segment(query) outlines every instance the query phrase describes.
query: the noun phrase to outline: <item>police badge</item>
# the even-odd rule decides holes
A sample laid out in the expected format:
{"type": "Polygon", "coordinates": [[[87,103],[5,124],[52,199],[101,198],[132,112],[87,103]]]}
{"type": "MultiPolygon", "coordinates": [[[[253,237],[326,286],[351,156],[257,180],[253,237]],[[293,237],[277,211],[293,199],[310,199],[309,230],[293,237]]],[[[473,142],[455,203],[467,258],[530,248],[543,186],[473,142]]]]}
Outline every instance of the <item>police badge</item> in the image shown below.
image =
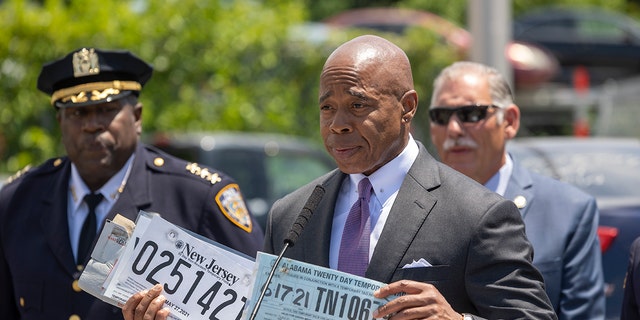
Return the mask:
{"type": "Polygon", "coordinates": [[[252,221],[244,201],[238,185],[236,184],[230,184],[221,189],[216,196],[215,200],[222,212],[229,220],[242,229],[250,233],[252,230],[252,221]]]}

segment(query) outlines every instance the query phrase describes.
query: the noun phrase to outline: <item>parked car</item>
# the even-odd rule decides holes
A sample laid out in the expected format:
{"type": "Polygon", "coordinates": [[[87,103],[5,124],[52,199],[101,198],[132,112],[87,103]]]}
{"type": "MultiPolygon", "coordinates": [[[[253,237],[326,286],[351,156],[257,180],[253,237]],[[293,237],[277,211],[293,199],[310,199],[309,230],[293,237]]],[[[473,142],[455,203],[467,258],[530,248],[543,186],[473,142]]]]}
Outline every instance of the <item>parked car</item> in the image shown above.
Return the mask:
{"type": "Polygon", "coordinates": [[[622,287],[628,261],[630,246],[633,240],[640,235],[640,172],[640,140],[632,138],[558,137],[516,138],[508,143],[507,149],[519,163],[532,170],[572,184],[595,197],[600,211],[599,228],[598,232],[600,237],[607,299],[606,311],[607,319],[619,319],[622,297],[622,287]]]}
{"type": "MultiPolygon", "coordinates": [[[[387,7],[371,7],[347,10],[326,18],[321,22],[334,27],[347,27],[366,28],[386,32],[401,34],[409,27],[421,27],[432,31],[439,35],[447,44],[452,46],[458,53],[460,59],[467,59],[472,45],[472,35],[467,30],[442,17],[428,11],[403,8],[387,7]]],[[[558,63],[553,55],[535,44],[518,41],[511,41],[505,49],[505,57],[509,62],[513,69],[516,86],[535,86],[552,78],[558,71],[558,63]]]]}
{"type": "Polygon", "coordinates": [[[249,208],[263,228],[269,210],[274,201],[336,167],[335,163],[328,153],[317,144],[303,138],[277,134],[233,132],[199,132],[197,133],[167,133],[157,134],[149,139],[151,144],[169,153],[185,159],[212,167],[232,176],[238,183],[249,208]]]}
{"type": "Polygon", "coordinates": [[[417,26],[433,31],[437,34],[448,44],[454,47],[461,55],[465,55],[471,47],[472,42],[470,33],[466,30],[458,26],[444,18],[427,11],[402,8],[386,7],[370,7],[366,8],[359,8],[344,11],[324,19],[323,22],[329,25],[337,27],[352,27],[365,28],[400,34],[404,32],[408,27],[417,26]]]}
{"type": "Polygon", "coordinates": [[[581,82],[587,81],[593,85],[601,84],[608,79],[619,79],[627,77],[640,75],[640,24],[631,18],[627,16],[598,8],[584,7],[545,7],[524,14],[515,18],[513,24],[513,40],[537,44],[547,49],[558,59],[561,69],[553,80],[560,83],[573,84],[575,76],[582,74],[581,82]]]}

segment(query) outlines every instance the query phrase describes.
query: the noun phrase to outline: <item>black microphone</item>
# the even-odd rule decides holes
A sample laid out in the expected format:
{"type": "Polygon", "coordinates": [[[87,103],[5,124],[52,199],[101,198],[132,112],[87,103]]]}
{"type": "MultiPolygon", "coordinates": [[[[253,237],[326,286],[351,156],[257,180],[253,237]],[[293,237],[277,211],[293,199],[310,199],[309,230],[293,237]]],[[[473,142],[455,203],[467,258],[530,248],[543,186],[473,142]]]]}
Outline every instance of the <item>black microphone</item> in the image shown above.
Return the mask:
{"type": "Polygon", "coordinates": [[[283,256],[288,247],[293,247],[299,236],[306,225],[317,206],[324,195],[325,191],[321,185],[317,185],[309,197],[306,203],[293,224],[287,237],[283,240],[284,246],[271,269],[266,281],[260,293],[259,297],[249,318],[249,320],[254,320],[257,315],[258,311],[267,289],[283,256]]]}
{"type": "Polygon", "coordinates": [[[285,245],[288,244],[288,246],[293,247],[299,236],[306,225],[317,206],[324,195],[325,191],[323,187],[319,185],[317,185],[308,199],[305,205],[298,216],[296,220],[293,224],[288,235],[284,240],[285,245]]]}

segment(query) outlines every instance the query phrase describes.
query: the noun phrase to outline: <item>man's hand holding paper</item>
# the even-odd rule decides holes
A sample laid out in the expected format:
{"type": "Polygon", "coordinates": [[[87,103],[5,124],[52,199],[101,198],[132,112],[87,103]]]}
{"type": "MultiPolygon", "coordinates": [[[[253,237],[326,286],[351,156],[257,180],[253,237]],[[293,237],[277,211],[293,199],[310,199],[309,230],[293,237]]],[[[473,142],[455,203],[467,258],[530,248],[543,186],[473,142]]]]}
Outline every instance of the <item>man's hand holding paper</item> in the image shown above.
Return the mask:
{"type": "MultiPolygon", "coordinates": [[[[240,319],[248,296],[254,263],[252,259],[225,247],[180,228],[168,222],[157,215],[151,215],[143,212],[139,215],[134,231],[118,259],[116,265],[104,280],[102,286],[103,290],[95,290],[91,293],[106,301],[118,306],[123,306],[127,300],[137,292],[147,289],[156,284],[161,286],[149,294],[164,292],[162,304],[170,310],[169,319],[207,318],[212,319],[240,319]]],[[[96,256],[103,251],[98,250],[92,254],[96,256]]]]}
{"type": "MultiPolygon", "coordinates": [[[[375,310],[397,296],[393,294],[383,298],[374,297],[373,292],[386,285],[380,282],[331,269],[290,259],[284,258],[277,268],[273,279],[268,288],[257,315],[257,319],[293,319],[297,318],[330,320],[337,319],[356,319],[369,320],[373,318],[375,310]]],[[[252,298],[247,307],[246,314],[250,314],[254,307],[258,296],[264,284],[271,267],[276,260],[276,256],[259,252],[256,261],[256,272],[252,298]]]]}

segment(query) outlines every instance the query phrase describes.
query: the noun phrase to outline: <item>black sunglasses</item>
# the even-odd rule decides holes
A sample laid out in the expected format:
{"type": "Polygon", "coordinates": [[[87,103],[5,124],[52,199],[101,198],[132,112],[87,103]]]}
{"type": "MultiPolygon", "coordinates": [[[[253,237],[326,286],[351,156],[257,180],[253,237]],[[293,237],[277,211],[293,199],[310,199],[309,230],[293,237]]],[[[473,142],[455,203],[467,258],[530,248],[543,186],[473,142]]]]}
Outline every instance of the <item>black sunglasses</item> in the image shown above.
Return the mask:
{"type": "Polygon", "coordinates": [[[458,118],[464,123],[476,123],[486,118],[487,114],[487,111],[490,107],[499,108],[494,105],[467,105],[453,108],[449,107],[434,107],[429,110],[429,116],[431,121],[439,125],[447,125],[452,115],[455,113],[458,118]]]}

